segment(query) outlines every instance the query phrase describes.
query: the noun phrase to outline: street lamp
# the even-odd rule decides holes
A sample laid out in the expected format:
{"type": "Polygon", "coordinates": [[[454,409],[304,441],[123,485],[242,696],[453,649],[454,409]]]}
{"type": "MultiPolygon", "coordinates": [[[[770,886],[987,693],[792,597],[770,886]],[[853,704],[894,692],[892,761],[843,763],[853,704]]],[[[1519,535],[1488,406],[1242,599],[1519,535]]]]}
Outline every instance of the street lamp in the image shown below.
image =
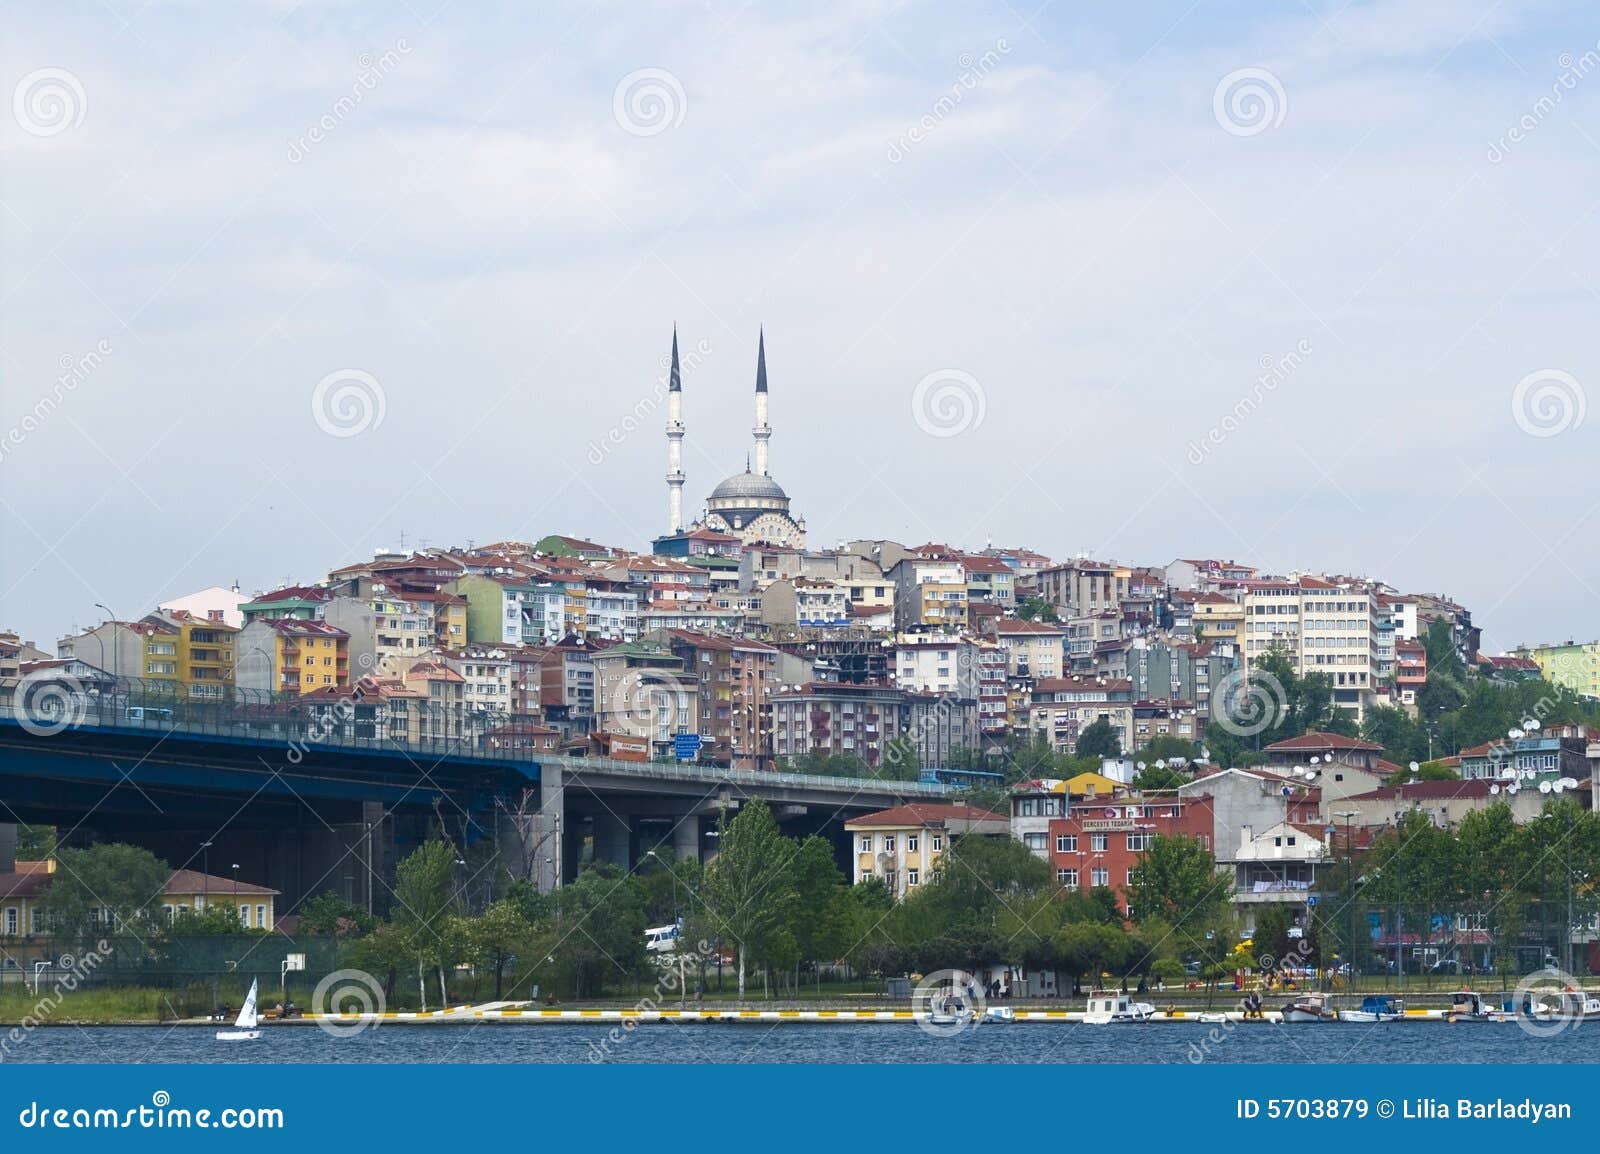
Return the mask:
{"type": "Polygon", "coordinates": [[[209,894],[209,851],[213,843],[210,839],[201,843],[203,858],[202,876],[203,882],[203,904],[208,904],[209,894]]]}
{"type": "Polygon", "coordinates": [[[1345,810],[1336,812],[1333,816],[1345,819],[1346,841],[1346,890],[1345,901],[1346,923],[1346,963],[1349,969],[1347,977],[1347,990],[1354,985],[1355,939],[1353,893],[1354,886],[1353,863],[1353,834],[1351,821],[1360,811],[1345,810]]]}

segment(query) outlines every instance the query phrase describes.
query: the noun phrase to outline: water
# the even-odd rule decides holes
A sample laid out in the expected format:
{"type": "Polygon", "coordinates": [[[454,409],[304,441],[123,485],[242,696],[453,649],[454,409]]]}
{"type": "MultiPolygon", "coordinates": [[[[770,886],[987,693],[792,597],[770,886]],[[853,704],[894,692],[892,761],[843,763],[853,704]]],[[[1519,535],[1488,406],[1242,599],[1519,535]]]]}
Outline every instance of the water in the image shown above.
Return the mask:
{"type": "Polygon", "coordinates": [[[518,1024],[488,1021],[473,1025],[415,1025],[386,1022],[354,1035],[335,1037],[314,1026],[267,1026],[257,1043],[216,1042],[215,1027],[49,1027],[37,1029],[9,1047],[8,1061],[35,1063],[585,1063],[604,1061],[635,1063],[1193,1063],[1600,1063],[1600,1022],[1570,1027],[1550,1037],[1532,1037],[1513,1024],[1456,1024],[1421,1022],[1284,1026],[1253,1024],[1228,1029],[1189,1022],[1099,1027],[1060,1023],[1026,1023],[981,1026],[950,1037],[932,1037],[910,1022],[857,1025],[791,1023],[737,1024],[650,1024],[626,1031],[618,1024],[518,1024]]]}

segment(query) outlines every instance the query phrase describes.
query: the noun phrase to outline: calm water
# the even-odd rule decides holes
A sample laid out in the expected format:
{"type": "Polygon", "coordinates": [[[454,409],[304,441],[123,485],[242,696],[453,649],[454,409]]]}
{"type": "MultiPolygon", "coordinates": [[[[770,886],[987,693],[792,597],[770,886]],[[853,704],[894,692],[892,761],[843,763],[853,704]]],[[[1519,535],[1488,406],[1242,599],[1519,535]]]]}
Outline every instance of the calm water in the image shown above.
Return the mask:
{"type": "Polygon", "coordinates": [[[951,1037],[932,1038],[912,1024],[826,1025],[799,1023],[741,1024],[650,1024],[610,1037],[614,1025],[485,1023],[469,1026],[381,1024],[354,1036],[334,1037],[313,1026],[267,1026],[257,1043],[222,1043],[214,1040],[215,1027],[53,1027],[38,1029],[11,1048],[10,1061],[35,1063],[138,1062],[167,1063],[584,1063],[601,1060],[634,1063],[929,1063],[1184,1063],[1203,1060],[1231,1063],[1600,1062],[1600,1022],[1581,1025],[1547,1038],[1533,1038],[1514,1025],[1455,1025],[1427,1022],[1285,1026],[1242,1025],[1230,1030],[1190,1022],[1107,1027],[1044,1023],[982,1026],[951,1037]]]}

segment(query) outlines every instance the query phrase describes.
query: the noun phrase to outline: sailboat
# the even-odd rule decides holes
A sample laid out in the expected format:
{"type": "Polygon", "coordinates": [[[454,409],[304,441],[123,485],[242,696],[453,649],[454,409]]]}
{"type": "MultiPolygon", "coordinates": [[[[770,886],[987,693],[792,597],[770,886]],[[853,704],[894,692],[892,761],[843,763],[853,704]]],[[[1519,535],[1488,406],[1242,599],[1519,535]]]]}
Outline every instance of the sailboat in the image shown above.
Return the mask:
{"type": "Polygon", "coordinates": [[[220,1041],[247,1041],[260,1039],[261,1031],[257,1028],[258,1022],[257,1006],[258,994],[258,980],[253,980],[246,999],[236,1019],[233,1029],[219,1030],[215,1038],[220,1041]]]}

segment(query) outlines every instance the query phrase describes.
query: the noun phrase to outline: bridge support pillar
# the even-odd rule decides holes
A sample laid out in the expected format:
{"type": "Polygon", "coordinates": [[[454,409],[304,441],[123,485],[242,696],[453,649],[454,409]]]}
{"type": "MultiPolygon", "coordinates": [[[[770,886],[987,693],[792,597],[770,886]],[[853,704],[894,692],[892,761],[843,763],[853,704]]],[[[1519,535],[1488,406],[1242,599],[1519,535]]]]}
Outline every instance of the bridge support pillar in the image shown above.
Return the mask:
{"type": "Polygon", "coordinates": [[[596,862],[609,861],[625,871],[631,868],[630,850],[631,832],[626,819],[610,812],[604,812],[594,815],[593,857],[596,862]]]}
{"type": "Polygon", "coordinates": [[[701,861],[701,821],[697,814],[691,813],[679,818],[673,830],[673,847],[675,859],[679,861],[701,861]]]}
{"type": "Polygon", "coordinates": [[[10,823],[0,823],[0,873],[9,873],[14,871],[18,836],[18,828],[16,824],[10,823]]]}
{"type": "Polygon", "coordinates": [[[548,893],[573,879],[568,871],[564,851],[564,777],[561,769],[547,764],[540,767],[539,806],[530,834],[532,839],[532,872],[540,893],[548,893]]]}

